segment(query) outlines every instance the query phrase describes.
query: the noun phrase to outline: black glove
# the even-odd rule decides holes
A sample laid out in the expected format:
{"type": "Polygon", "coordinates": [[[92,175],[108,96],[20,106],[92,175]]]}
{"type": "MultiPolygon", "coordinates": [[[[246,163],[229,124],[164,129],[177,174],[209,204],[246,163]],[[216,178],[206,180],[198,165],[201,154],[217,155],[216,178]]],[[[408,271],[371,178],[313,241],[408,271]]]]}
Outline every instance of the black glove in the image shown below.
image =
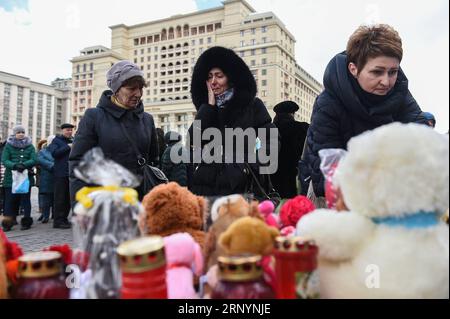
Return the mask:
{"type": "Polygon", "coordinates": [[[16,164],[15,166],[14,164],[14,169],[21,173],[26,169],[26,166],[22,164],[16,164]]]}

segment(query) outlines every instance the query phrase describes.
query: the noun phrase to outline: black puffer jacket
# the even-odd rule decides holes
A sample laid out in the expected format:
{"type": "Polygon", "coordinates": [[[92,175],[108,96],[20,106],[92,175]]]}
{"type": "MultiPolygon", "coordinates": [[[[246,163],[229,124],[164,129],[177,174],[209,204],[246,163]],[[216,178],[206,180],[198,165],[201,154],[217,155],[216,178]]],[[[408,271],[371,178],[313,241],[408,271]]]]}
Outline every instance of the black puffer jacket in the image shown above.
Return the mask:
{"type": "Polygon", "coordinates": [[[318,153],[321,149],[334,148],[346,149],[348,141],[352,138],[366,131],[394,122],[408,123],[413,122],[426,124],[420,108],[408,89],[408,81],[404,73],[400,70],[397,82],[385,100],[373,106],[369,106],[362,103],[348,70],[347,56],[344,52],[334,57],[328,65],[324,75],[324,83],[325,89],[317,99],[314,105],[311,125],[308,134],[305,158],[312,171],[312,180],[316,196],[324,196],[324,179],[320,170],[320,159],[318,153]]]}
{"type": "Polygon", "coordinates": [[[298,164],[301,157],[309,125],[308,123],[300,122],[295,121],[294,117],[289,114],[281,113],[276,116],[274,120],[274,125],[278,128],[281,140],[281,147],[279,157],[279,165],[277,173],[272,176],[272,181],[275,188],[282,198],[292,198],[297,196],[297,185],[296,181],[298,173],[298,164]]]}
{"type": "MultiPolygon", "coordinates": [[[[133,173],[139,175],[140,173],[137,157],[130,143],[124,134],[120,122],[124,123],[128,133],[138,146],[139,150],[149,163],[156,164],[159,160],[158,155],[159,153],[155,127],[153,117],[149,114],[144,112],[143,104],[141,102],[134,110],[127,110],[118,106],[111,102],[112,91],[105,91],[102,96],[99,103],[96,108],[88,109],[80,122],[74,141],[69,160],[70,176],[70,186],[72,201],[74,200],[76,192],[86,185],[74,176],[74,170],[78,165],[84,154],[93,148],[100,147],[107,158],[111,159],[129,170],[133,173]]],[[[140,198],[144,195],[140,192],[140,198]]]]}
{"type": "MultiPolygon", "coordinates": [[[[222,154],[222,163],[214,163],[208,164],[204,162],[195,166],[192,178],[191,188],[194,193],[205,196],[222,196],[246,192],[249,178],[245,165],[236,160],[237,151],[234,145],[233,151],[225,149],[225,129],[235,129],[240,128],[244,130],[251,128],[258,132],[258,128],[265,132],[265,138],[262,133],[258,137],[267,150],[278,142],[276,134],[271,134],[270,129],[276,129],[266,108],[262,101],[256,98],[256,82],[246,63],[231,50],[220,47],[213,47],[205,52],[198,60],[193,73],[191,88],[192,99],[197,111],[196,121],[201,121],[201,127],[192,125],[189,131],[191,137],[190,141],[191,151],[193,146],[193,134],[194,130],[201,134],[208,128],[216,128],[222,132],[222,146],[225,151],[222,154]],[[206,84],[209,72],[213,67],[218,67],[226,74],[234,89],[234,96],[222,109],[208,104],[208,94],[206,84]],[[230,156],[227,163],[223,163],[225,156],[230,156]]],[[[254,152],[254,142],[247,139],[243,156],[247,162],[250,152],[254,152]]],[[[260,163],[251,163],[254,173],[259,173],[260,163]]],[[[211,140],[202,140],[202,151],[211,140]]]]}
{"type": "Polygon", "coordinates": [[[187,187],[187,167],[186,163],[182,162],[176,163],[171,159],[171,153],[175,150],[177,155],[181,158],[184,148],[181,141],[181,137],[178,133],[172,132],[167,132],[164,138],[165,143],[167,146],[161,158],[161,168],[164,173],[169,181],[178,183],[180,186],[187,187]],[[176,137],[175,139],[170,139],[171,134],[176,137]]]}

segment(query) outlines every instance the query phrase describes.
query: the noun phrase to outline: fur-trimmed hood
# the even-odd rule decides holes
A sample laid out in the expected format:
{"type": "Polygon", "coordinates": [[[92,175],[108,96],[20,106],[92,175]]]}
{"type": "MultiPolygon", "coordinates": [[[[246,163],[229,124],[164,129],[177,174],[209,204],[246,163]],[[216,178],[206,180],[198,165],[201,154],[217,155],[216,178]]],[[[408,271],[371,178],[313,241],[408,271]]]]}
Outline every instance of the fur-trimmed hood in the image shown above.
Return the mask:
{"type": "Polygon", "coordinates": [[[202,104],[208,103],[208,93],[206,85],[209,71],[216,67],[221,69],[227,76],[235,91],[234,96],[228,105],[231,107],[241,107],[249,105],[255,98],[257,91],[257,87],[256,82],[249,68],[246,64],[233,50],[222,47],[212,47],[203,53],[199,58],[194,69],[191,84],[191,93],[193,103],[198,111],[202,104]]]}
{"type": "Polygon", "coordinates": [[[9,136],[7,143],[8,144],[16,148],[20,149],[24,149],[31,145],[32,143],[32,141],[30,137],[28,137],[28,136],[21,140],[19,140],[14,136],[9,136]]]}

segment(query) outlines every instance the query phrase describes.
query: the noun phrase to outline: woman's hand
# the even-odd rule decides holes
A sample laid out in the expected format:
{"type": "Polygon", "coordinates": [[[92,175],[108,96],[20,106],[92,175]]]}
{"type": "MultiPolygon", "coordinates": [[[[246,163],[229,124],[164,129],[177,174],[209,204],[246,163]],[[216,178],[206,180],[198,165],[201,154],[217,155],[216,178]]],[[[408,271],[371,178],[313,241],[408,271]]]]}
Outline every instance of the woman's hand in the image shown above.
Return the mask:
{"type": "Polygon", "coordinates": [[[215,106],[216,102],[215,96],[210,84],[207,80],[206,83],[208,91],[208,104],[212,106],[215,106]]]}

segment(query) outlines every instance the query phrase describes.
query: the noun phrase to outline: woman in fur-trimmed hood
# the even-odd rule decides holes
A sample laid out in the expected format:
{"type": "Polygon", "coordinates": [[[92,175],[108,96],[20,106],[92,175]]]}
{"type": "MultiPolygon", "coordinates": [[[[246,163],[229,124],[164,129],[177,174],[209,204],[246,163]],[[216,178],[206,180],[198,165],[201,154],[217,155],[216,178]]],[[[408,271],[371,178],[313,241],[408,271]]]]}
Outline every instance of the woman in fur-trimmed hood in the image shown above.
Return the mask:
{"type": "MultiPolygon", "coordinates": [[[[264,104],[260,99],[256,98],[257,89],[256,82],[249,68],[241,58],[232,50],[221,47],[213,47],[204,52],[198,60],[193,72],[191,87],[192,100],[197,110],[196,121],[189,131],[191,151],[197,152],[204,149],[209,142],[214,140],[210,137],[202,140],[200,145],[194,145],[193,139],[197,133],[203,134],[206,129],[213,128],[220,130],[222,137],[221,145],[215,145],[216,149],[224,149],[219,156],[222,160],[207,165],[203,158],[200,164],[195,167],[190,185],[194,193],[204,196],[224,196],[239,193],[245,193],[248,189],[249,176],[242,161],[237,160],[237,151],[242,152],[247,163],[250,152],[255,152],[255,145],[261,141],[262,149],[269,150],[270,143],[277,142],[276,137],[268,133],[270,128],[276,129],[264,104]],[[258,135],[255,141],[248,139],[243,150],[238,150],[235,145],[229,149],[225,149],[225,129],[244,129],[253,128],[257,134],[259,129],[266,129],[266,136],[258,135]]],[[[255,173],[259,174],[259,163],[250,163],[255,173]]],[[[264,180],[263,176],[259,175],[260,181],[264,180]]],[[[207,154],[215,154],[213,150],[207,154]]]]}
{"type": "Polygon", "coordinates": [[[5,199],[4,220],[2,221],[3,231],[9,231],[14,226],[16,217],[19,211],[19,207],[22,207],[24,211],[24,216],[21,221],[22,230],[26,230],[30,228],[33,222],[31,215],[31,208],[30,191],[25,194],[12,194],[12,188],[13,180],[12,175],[12,171],[22,172],[28,169],[30,184],[30,190],[34,182],[31,171],[37,162],[36,153],[30,137],[25,136],[25,128],[19,125],[13,128],[13,135],[8,138],[7,143],[3,151],[2,158],[2,162],[6,169],[3,185],[5,192],[5,199]]]}

